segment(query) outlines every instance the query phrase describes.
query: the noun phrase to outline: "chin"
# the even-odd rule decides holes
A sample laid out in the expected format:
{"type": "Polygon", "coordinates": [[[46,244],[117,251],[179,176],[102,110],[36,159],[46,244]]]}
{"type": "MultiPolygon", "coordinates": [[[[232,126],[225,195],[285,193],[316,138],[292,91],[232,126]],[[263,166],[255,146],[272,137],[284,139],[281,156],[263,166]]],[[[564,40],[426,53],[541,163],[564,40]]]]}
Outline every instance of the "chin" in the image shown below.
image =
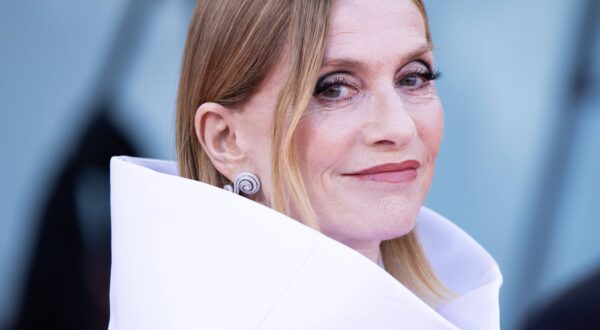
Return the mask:
{"type": "Polygon", "coordinates": [[[393,220],[391,221],[381,220],[384,225],[380,227],[379,231],[376,233],[377,235],[376,239],[381,241],[388,240],[403,236],[411,232],[415,228],[418,212],[413,214],[407,214],[405,213],[400,216],[390,216],[393,220]]]}
{"type": "Polygon", "coordinates": [[[357,210],[346,213],[346,217],[338,215],[334,221],[320,222],[321,230],[324,234],[341,242],[367,242],[388,240],[408,234],[414,229],[420,208],[420,205],[413,205],[408,207],[405,205],[402,207],[387,207],[380,209],[376,212],[369,210],[357,210]]]}
{"type": "Polygon", "coordinates": [[[389,239],[404,235],[413,230],[416,224],[416,221],[422,205],[421,200],[417,194],[403,198],[391,198],[380,202],[377,208],[368,213],[371,220],[369,221],[383,239],[389,239]]]}

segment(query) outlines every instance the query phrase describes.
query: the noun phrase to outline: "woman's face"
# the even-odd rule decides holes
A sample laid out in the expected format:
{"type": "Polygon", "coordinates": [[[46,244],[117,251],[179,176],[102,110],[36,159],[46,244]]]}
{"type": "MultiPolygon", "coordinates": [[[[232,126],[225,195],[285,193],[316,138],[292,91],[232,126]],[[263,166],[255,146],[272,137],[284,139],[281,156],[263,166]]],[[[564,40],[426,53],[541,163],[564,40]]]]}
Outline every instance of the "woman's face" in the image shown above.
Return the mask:
{"type": "MultiPolygon", "coordinates": [[[[311,202],[322,232],[369,256],[378,253],[380,241],[404,235],[414,228],[416,217],[429,189],[443,130],[443,111],[434,87],[433,56],[426,35],[424,19],[411,0],[336,0],[331,22],[325,57],[313,98],[297,130],[298,148],[301,169],[311,202]]],[[[271,115],[284,78],[283,65],[279,65],[250,101],[251,123],[271,115]]],[[[263,158],[261,167],[268,166],[269,143],[260,143],[269,140],[269,129],[265,127],[253,127],[255,134],[253,146],[261,145],[263,158]]],[[[268,173],[261,173],[261,180],[271,182],[268,173]]]]}

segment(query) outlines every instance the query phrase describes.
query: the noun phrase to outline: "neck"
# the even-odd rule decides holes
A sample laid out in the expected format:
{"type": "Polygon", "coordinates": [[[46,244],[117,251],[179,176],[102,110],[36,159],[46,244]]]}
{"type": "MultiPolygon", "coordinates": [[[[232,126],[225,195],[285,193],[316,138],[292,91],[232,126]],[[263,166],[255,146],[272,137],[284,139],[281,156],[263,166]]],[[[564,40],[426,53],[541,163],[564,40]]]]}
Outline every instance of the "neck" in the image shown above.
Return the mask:
{"type": "Polygon", "coordinates": [[[345,242],[345,244],[353,249],[358,252],[362,254],[383,268],[383,264],[382,257],[380,247],[380,241],[375,242],[371,242],[367,243],[363,242],[359,243],[355,242],[345,242]]]}

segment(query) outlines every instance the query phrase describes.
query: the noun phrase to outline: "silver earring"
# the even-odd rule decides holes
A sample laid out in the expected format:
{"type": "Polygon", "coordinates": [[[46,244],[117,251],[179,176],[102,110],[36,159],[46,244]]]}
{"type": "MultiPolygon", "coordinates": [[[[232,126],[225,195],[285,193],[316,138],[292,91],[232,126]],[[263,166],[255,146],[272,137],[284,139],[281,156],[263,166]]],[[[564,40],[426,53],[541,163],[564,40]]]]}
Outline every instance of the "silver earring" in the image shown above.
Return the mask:
{"type": "Polygon", "coordinates": [[[251,173],[247,172],[243,172],[238,174],[233,184],[228,184],[224,186],[225,190],[238,194],[241,192],[248,195],[252,195],[257,193],[260,188],[260,182],[257,176],[251,173]]]}

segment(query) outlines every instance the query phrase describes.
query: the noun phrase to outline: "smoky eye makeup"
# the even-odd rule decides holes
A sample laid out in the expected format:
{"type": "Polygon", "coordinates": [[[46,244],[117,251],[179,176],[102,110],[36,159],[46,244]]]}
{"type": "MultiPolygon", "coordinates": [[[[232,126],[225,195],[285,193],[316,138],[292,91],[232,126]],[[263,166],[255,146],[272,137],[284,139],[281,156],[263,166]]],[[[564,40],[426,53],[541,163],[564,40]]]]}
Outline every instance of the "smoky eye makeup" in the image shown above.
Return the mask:
{"type": "MultiPolygon", "coordinates": [[[[321,103],[336,104],[350,99],[360,91],[352,72],[340,70],[325,74],[318,79],[312,95],[321,103]]],[[[395,87],[413,94],[427,91],[427,87],[431,86],[431,81],[441,78],[441,72],[437,70],[433,70],[430,64],[424,60],[415,60],[401,67],[397,72],[394,81],[395,87]]]]}
{"type": "Polygon", "coordinates": [[[433,70],[429,64],[421,60],[417,60],[410,63],[398,71],[396,82],[397,86],[403,88],[408,88],[409,90],[413,90],[430,85],[431,81],[437,80],[441,78],[442,74],[439,70],[433,70]]]}
{"type": "Polygon", "coordinates": [[[332,85],[339,84],[348,84],[347,76],[351,75],[351,73],[347,71],[336,71],[325,74],[318,79],[313,94],[317,94],[321,93],[325,90],[332,85]]]}
{"type": "Polygon", "coordinates": [[[319,79],[315,87],[313,95],[322,102],[337,102],[350,99],[357,91],[357,89],[352,81],[351,73],[347,71],[338,71],[326,74],[319,79]]]}

